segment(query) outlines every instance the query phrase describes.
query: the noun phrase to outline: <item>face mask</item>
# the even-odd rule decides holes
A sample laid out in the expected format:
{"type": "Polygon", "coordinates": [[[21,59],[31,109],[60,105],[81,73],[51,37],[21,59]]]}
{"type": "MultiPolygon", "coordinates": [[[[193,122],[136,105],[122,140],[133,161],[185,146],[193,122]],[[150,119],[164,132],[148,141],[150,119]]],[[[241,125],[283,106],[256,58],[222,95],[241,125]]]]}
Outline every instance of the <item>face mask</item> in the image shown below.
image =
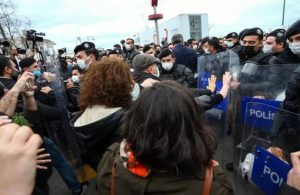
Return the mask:
{"type": "Polygon", "coordinates": [[[170,62],[166,63],[162,63],[162,67],[166,70],[168,71],[172,69],[173,67],[173,62],[170,62]]]}
{"type": "Polygon", "coordinates": [[[40,77],[41,75],[41,71],[39,70],[35,70],[32,72],[36,77],[40,77]]]}
{"type": "Polygon", "coordinates": [[[197,48],[197,45],[193,45],[193,50],[197,50],[198,46],[197,48]]]}
{"type": "Polygon", "coordinates": [[[209,48],[205,48],[204,50],[205,54],[210,54],[211,52],[207,49],[209,48]]]}
{"type": "Polygon", "coordinates": [[[272,52],[272,46],[270,45],[264,45],[263,50],[263,52],[267,54],[271,54],[272,52]]]}
{"type": "Polygon", "coordinates": [[[156,76],[158,79],[160,77],[160,73],[158,68],[157,66],[156,71],[158,73],[152,75],[156,76]]]}
{"type": "Polygon", "coordinates": [[[79,80],[79,76],[74,76],[76,75],[72,76],[71,80],[75,83],[79,83],[80,79],[79,80]]]}
{"type": "Polygon", "coordinates": [[[253,49],[256,47],[252,46],[242,46],[241,49],[241,53],[249,58],[250,57],[255,56],[258,52],[253,49]]]}
{"type": "Polygon", "coordinates": [[[125,44],[125,46],[126,50],[130,51],[131,49],[131,45],[129,44],[125,44]]]}
{"type": "Polygon", "coordinates": [[[80,59],[77,60],[77,65],[83,70],[89,69],[88,68],[90,64],[90,56],[88,57],[84,60],[80,59]]]}
{"type": "Polygon", "coordinates": [[[228,45],[226,46],[230,48],[234,46],[234,43],[229,41],[226,41],[225,44],[228,45]]]}
{"type": "Polygon", "coordinates": [[[69,63],[67,67],[68,71],[71,71],[73,67],[73,64],[71,62],[70,65],[69,63]]]}
{"type": "Polygon", "coordinates": [[[289,43],[289,46],[292,52],[296,55],[300,55],[300,42],[295,42],[297,43],[289,43]]]}
{"type": "Polygon", "coordinates": [[[140,93],[140,88],[138,84],[136,82],[131,92],[132,100],[134,101],[139,97],[140,93]]]}

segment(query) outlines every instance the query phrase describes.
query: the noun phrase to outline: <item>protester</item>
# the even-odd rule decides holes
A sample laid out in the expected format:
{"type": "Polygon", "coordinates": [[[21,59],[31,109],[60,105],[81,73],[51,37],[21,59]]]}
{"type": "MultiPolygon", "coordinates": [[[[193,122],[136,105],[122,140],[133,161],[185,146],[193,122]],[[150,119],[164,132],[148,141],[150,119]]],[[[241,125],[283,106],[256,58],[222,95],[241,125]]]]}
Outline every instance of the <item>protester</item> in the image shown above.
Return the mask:
{"type": "Polygon", "coordinates": [[[179,64],[185,65],[187,67],[194,73],[196,73],[197,69],[197,55],[195,51],[194,50],[183,45],[184,42],[183,37],[181,34],[174,34],[172,38],[172,43],[174,46],[174,48],[172,50],[173,53],[176,58],[176,63],[179,64]]]}
{"type": "Polygon", "coordinates": [[[218,166],[218,163],[212,160],[214,152],[217,146],[217,140],[215,135],[203,120],[203,116],[202,109],[196,104],[190,91],[182,86],[173,81],[164,81],[154,85],[143,92],[139,98],[131,108],[125,118],[122,128],[125,134],[124,140],[109,147],[106,152],[98,167],[98,191],[102,194],[109,194],[113,192],[115,194],[166,194],[170,193],[175,194],[200,194],[204,188],[205,169],[210,167],[213,172],[213,180],[212,184],[209,188],[210,194],[233,194],[233,187],[231,181],[218,166]]]}
{"type": "Polygon", "coordinates": [[[134,84],[131,77],[128,64],[118,60],[109,59],[105,60],[102,60],[90,66],[84,77],[79,103],[81,112],[74,117],[71,121],[71,124],[75,131],[77,136],[77,140],[79,144],[82,158],[84,162],[89,164],[95,171],[99,162],[106,148],[113,143],[121,141],[122,137],[122,132],[119,128],[123,116],[126,110],[129,106],[132,98],[130,93],[134,84]]]}
{"type": "Polygon", "coordinates": [[[160,63],[159,59],[156,58],[150,55],[144,54],[140,54],[135,57],[132,63],[133,64],[134,72],[134,79],[138,84],[142,85],[143,82],[148,79],[152,79],[158,81],[160,81],[160,72],[158,66],[160,63]]]}
{"type": "Polygon", "coordinates": [[[163,80],[174,80],[184,86],[189,87],[194,87],[196,82],[194,78],[194,76],[191,70],[185,66],[180,64],[176,64],[176,59],[174,55],[171,50],[167,49],[163,49],[159,56],[161,63],[160,79],[163,80]]]}

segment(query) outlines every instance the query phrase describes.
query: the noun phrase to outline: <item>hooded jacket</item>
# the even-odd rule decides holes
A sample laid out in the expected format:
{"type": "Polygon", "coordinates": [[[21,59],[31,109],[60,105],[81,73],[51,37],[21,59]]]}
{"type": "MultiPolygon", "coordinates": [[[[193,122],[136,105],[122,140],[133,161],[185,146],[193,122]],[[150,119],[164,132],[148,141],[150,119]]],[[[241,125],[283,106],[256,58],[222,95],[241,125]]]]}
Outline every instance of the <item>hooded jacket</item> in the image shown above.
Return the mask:
{"type": "Polygon", "coordinates": [[[120,142],[122,139],[122,133],[120,129],[121,120],[125,112],[125,109],[119,107],[115,108],[109,108],[104,106],[96,105],[95,106],[89,107],[83,112],[77,114],[71,121],[71,125],[75,132],[79,146],[82,159],[84,163],[88,163],[92,168],[96,170],[98,164],[101,159],[103,154],[108,146],[116,142],[120,142]]]}

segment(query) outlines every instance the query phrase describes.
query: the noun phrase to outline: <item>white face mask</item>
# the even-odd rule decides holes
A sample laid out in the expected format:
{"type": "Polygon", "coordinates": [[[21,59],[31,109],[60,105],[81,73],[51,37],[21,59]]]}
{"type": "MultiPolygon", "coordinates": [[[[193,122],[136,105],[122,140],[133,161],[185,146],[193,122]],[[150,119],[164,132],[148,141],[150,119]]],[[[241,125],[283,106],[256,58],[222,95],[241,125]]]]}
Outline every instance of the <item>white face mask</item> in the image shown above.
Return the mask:
{"type": "Polygon", "coordinates": [[[126,51],[127,49],[128,51],[131,50],[131,45],[129,44],[125,44],[126,51]]]}
{"type": "Polygon", "coordinates": [[[80,81],[79,76],[77,76],[73,75],[71,79],[74,83],[78,83],[80,81]]]}
{"type": "Polygon", "coordinates": [[[77,65],[83,70],[89,69],[88,68],[91,62],[90,61],[90,56],[88,57],[84,60],[80,59],[77,60],[77,65]]]}
{"type": "Polygon", "coordinates": [[[158,79],[160,77],[160,73],[158,67],[156,67],[156,68],[157,73],[152,75],[156,76],[158,79]]]}
{"type": "Polygon", "coordinates": [[[296,42],[294,43],[289,43],[289,46],[292,52],[296,55],[300,55],[300,42],[296,42]]]}
{"type": "Polygon", "coordinates": [[[207,47],[206,49],[204,49],[205,54],[211,54],[211,53],[208,49],[207,47]]]}
{"type": "Polygon", "coordinates": [[[132,100],[134,101],[139,97],[140,93],[140,88],[138,84],[136,83],[135,83],[133,88],[131,92],[132,100]]]}
{"type": "Polygon", "coordinates": [[[272,52],[272,46],[271,45],[267,45],[265,44],[263,48],[263,52],[267,54],[271,54],[272,52]]]}
{"type": "Polygon", "coordinates": [[[162,67],[166,70],[168,71],[172,69],[174,65],[173,66],[173,62],[168,62],[166,63],[162,63],[162,67]]]}
{"type": "Polygon", "coordinates": [[[230,41],[226,41],[225,44],[228,45],[226,46],[230,48],[231,47],[235,44],[234,43],[230,41]]]}
{"type": "Polygon", "coordinates": [[[197,50],[198,46],[197,48],[197,45],[193,45],[193,49],[196,50],[197,50]]]}

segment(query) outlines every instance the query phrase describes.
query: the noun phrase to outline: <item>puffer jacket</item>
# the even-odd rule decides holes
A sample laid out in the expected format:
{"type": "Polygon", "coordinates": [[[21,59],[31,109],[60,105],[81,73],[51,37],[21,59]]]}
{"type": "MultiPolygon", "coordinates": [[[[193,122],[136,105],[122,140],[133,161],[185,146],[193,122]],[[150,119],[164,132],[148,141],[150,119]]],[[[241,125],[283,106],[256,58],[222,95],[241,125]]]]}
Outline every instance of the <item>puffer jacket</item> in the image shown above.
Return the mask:
{"type": "Polygon", "coordinates": [[[71,124],[76,134],[77,141],[79,145],[81,156],[84,163],[88,163],[92,168],[96,170],[97,165],[102,157],[107,147],[116,142],[120,142],[122,139],[122,133],[120,127],[121,121],[126,110],[122,108],[109,108],[102,106],[93,106],[78,114],[71,120],[71,124]]]}

